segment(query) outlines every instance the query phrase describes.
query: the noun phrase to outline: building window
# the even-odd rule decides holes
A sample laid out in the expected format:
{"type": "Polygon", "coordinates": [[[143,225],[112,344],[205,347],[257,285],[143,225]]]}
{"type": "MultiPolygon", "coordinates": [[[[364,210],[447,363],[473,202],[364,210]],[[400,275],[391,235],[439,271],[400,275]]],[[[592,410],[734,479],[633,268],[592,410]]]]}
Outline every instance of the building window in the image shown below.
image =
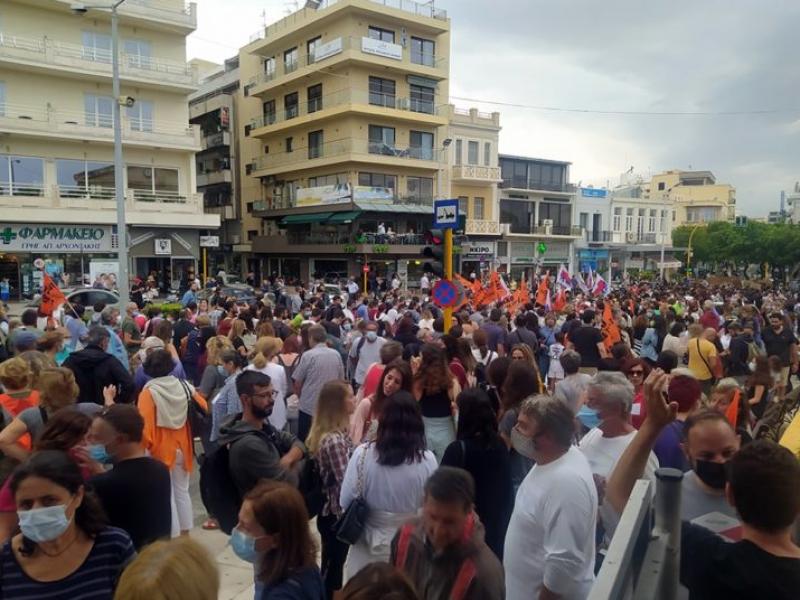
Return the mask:
{"type": "Polygon", "coordinates": [[[491,160],[491,142],[484,142],[484,166],[490,166],[491,160]]]}
{"type": "Polygon", "coordinates": [[[468,197],[464,196],[458,196],[458,210],[459,216],[466,216],[468,213],[468,197]]]}
{"type": "Polygon", "coordinates": [[[648,226],[648,232],[652,233],[656,231],[656,220],[657,211],[654,209],[650,209],[649,213],[648,226]]]}
{"type": "Polygon", "coordinates": [[[102,189],[107,190],[108,199],[113,199],[115,181],[113,163],[66,159],[56,159],[57,182],[59,189],[59,196],[68,197],[72,194],[78,196],[83,196],[90,192],[102,193],[102,189]]]}
{"type": "Polygon", "coordinates": [[[263,71],[266,76],[266,79],[269,80],[273,78],[275,74],[276,69],[276,65],[275,56],[264,59],[263,67],[263,71]]]}
{"type": "Polygon", "coordinates": [[[90,31],[82,31],[82,58],[85,60],[107,63],[111,63],[112,59],[112,43],[111,36],[90,31]]]}
{"type": "Polygon", "coordinates": [[[44,162],[42,158],[0,155],[0,195],[37,196],[43,195],[44,183],[44,162]]]}
{"type": "Polygon", "coordinates": [[[124,59],[129,67],[144,69],[149,69],[153,68],[151,57],[151,43],[141,40],[124,40],[123,45],[124,59]]]}
{"type": "Polygon", "coordinates": [[[320,158],[323,154],[323,130],[311,132],[308,135],[308,159],[320,158]]]}
{"type": "Polygon", "coordinates": [[[246,205],[246,212],[249,214],[253,213],[254,209],[254,202],[247,202],[246,205]]]}
{"type": "Polygon", "coordinates": [[[572,208],[569,203],[557,202],[545,202],[539,203],[539,224],[543,225],[545,220],[552,220],[553,234],[568,234],[571,227],[571,216],[572,208]]]}
{"type": "Polygon", "coordinates": [[[258,234],[258,230],[248,230],[247,233],[247,240],[251,242],[253,241],[258,234]]]}
{"type": "Polygon", "coordinates": [[[434,182],[433,178],[415,177],[406,177],[407,188],[407,192],[410,199],[421,201],[430,201],[433,197],[433,186],[434,182]]]}
{"type": "Polygon", "coordinates": [[[462,163],[463,139],[456,139],[455,144],[455,152],[454,165],[461,165],[462,163]]]}
{"type": "Polygon", "coordinates": [[[285,150],[288,154],[288,152],[293,152],[293,137],[290,136],[285,139],[285,150]]]}
{"type": "Polygon", "coordinates": [[[484,197],[473,197],[473,205],[472,218],[478,220],[482,220],[485,218],[484,209],[484,197]]]}
{"type": "Polygon", "coordinates": [[[262,109],[263,119],[264,125],[270,125],[276,122],[276,103],[274,99],[263,102],[262,109]]]}
{"type": "Polygon", "coordinates": [[[85,121],[86,125],[94,127],[111,128],[113,124],[113,99],[109,97],[87,94],[84,96],[85,112],[85,121]]]}
{"type": "Polygon", "coordinates": [[[660,191],[664,191],[665,189],[665,182],[659,182],[658,185],[658,190],[660,191]]]}
{"type": "Polygon", "coordinates": [[[179,187],[178,169],[172,169],[135,166],[127,166],[127,187],[134,190],[134,197],[141,200],[156,200],[155,196],[171,198],[178,196],[179,187]]]}
{"type": "Polygon", "coordinates": [[[298,65],[298,52],[297,47],[284,51],[284,73],[288,74],[296,70],[298,65]]]}
{"type": "Polygon", "coordinates": [[[339,173],[337,174],[333,174],[321,176],[309,177],[307,181],[308,187],[328,186],[346,184],[348,181],[348,177],[346,173],[339,173]]]}
{"type": "Polygon", "coordinates": [[[396,193],[397,176],[389,174],[363,172],[359,172],[358,177],[358,185],[362,186],[382,188],[387,188],[396,193]]]}
{"type": "Polygon", "coordinates": [[[433,114],[434,112],[434,104],[435,92],[434,88],[425,86],[410,84],[410,110],[414,112],[433,114]]]}
{"type": "Polygon", "coordinates": [[[625,227],[625,232],[632,232],[634,229],[633,223],[634,217],[634,208],[626,208],[625,227]]]}
{"type": "Polygon", "coordinates": [[[588,221],[589,221],[588,217],[589,217],[588,213],[582,211],[579,215],[579,224],[581,228],[588,230],[589,228],[588,221]]]}
{"type": "Polygon", "coordinates": [[[386,127],[374,125],[369,125],[369,153],[375,154],[396,155],[395,144],[395,129],[390,127],[386,127]]]}
{"type": "Polygon", "coordinates": [[[433,149],[434,140],[434,136],[432,133],[416,131],[410,131],[410,140],[409,155],[413,158],[425,160],[433,160],[434,148],[433,149]]]}
{"type": "Polygon", "coordinates": [[[643,235],[645,228],[646,209],[638,209],[637,228],[637,233],[640,239],[643,235]]]}
{"type": "Polygon", "coordinates": [[[322,83],[309,87],[307,90],[307,95],[308,107],[307,111],[309,114],[323,109],[323,92],[322,83]]]}
{"type": "Polygon", "coordinates": [[[617,232],[621,231],[621,227],[622,209],[621,207],[615,207],[613,216],[612,221],[612,230],[617,232]]]}
{"type": "Polygon", "coordinates": [[[285,115],[285,119],[292,119],[297,117],[299,113],[298,98],[298,92],[294,92],[289,94],[285,95],[284,100],[285,115]]]}
{"type": "Polygon", "coordinates": [[[432,67],[435,66],[435,41],[415,37],[411,37],[411,63],[432,67]]]}
{"type": "Polygon", "coordinates": [[[534,204],[530,202],[514,200],[506,200],[504,199],[500,201],[500,214],[501,222],[510,225],[510,232],[527,234],[531,233],[531,221],[533,214],[534,204]]]}
{"type": "Polygon", "coordinates": [[[373,105],[396,108],[396,82],[393,80],[369,76],[369,104],[373,105]]]}
{"type": "Polygon", "coordinates": [[[467,161],[469,165],[478,165],[479,153],[479,142],[475,141],[468,141],[468,156],[467,161]]]}
{"type": "Polygon", "coordinates": [[[318,36],[307,41],[307,60],[308,64],[313,64],[315,61],[315,53],[318,46],[321,45],[321,36],[318,36]]]}
{"type": "Polygon", "coordinates": [[[667,221],[668,215],[666,210],[661,210],[660,213],[660,224],[659,228],[661,232],[662,233],[666,233],[668,229],[667,228],[667,221]]]}
{"type": "Polygon", "coordinates": [[[133,106],[127,108],[127,117],[132,131],[153,132],[153,125],[154,103],[151,101],[137,101],[133,106]]]}
{"type": "Polygon", "coordinates": [[[368,33],[368,37],[372,39],[379,40],[384,42],[395,43],[395,35],[394,31],[385,29],[378,27],[373,26],[369,26],[368,33]]]}

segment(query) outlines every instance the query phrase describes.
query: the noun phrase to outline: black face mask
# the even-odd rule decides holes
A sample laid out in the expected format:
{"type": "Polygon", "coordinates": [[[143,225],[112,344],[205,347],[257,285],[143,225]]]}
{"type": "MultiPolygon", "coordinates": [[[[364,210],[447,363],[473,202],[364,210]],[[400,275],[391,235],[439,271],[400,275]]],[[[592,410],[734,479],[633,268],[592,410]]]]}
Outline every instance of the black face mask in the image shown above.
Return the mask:
{"type": "Polygon", "coordinates": [[[694,471],[701,481],[712,488],[720,490],[724,489],[727,481],[727,463],[720,463],[697,459],[694,471]]]}

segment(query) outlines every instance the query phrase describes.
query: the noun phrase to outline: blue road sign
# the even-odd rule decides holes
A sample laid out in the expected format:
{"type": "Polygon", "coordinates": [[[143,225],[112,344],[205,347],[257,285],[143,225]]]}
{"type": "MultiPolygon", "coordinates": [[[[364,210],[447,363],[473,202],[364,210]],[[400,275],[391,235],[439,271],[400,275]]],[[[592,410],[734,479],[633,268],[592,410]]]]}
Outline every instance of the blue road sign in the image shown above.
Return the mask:
{"type": "Polygon", "coordinates": [[[446,280],[439,280],[434,286],[432,292],[433,299],[436,304],[442,308],[451,307],[457,303],[458,295],[458,290],[453,282],[446,280]]]}
{"type": "Polygon", "coordinates": [[[434,200],[434,227],[455,229],[458,224],[458,199],[434,200]]]}

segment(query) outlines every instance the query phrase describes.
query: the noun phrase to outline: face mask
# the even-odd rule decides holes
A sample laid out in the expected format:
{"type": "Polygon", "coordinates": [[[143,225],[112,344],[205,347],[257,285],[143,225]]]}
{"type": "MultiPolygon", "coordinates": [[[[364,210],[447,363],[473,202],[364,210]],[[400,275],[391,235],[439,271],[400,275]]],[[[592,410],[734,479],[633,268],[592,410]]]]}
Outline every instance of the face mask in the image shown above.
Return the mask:
{"type": "Polygon", "coordinates": [[[255,548],[256,538],[242,532],[236,526],[232,531],[230,539],[230,544],[235,554],[241,559],[250,563],[255,563],[258,558],[258,553],[255,548]]]}
{"type": "Polygon", "coordinates": [[[349,331],[352,329],[352,325],[350,323],[346,323],[342,325],[342,329],[345,331],[349,331]]]}
{"type": "Polygon", "coordinates": [[[102,464],[107,464],[112,462],[112,458],[108,453],[105,446],[101,444],[93,444],[88,446],[88,453],[91,459],[102,464]]]}
{"type": "Polygon", "coordinates": [[[536,453],[536,449],[534,439],[523,434],[514,426],[511,431],[511,440],[512,446],[517,453],[532,460],[536,453]]]}
{"type": "Polygon", "coordinates": [[[366,339],[370,342],[375,342],[378,336],[377,337],[377,332],[373,331],[368,331],[366,334],[366,339]]]}
{"type": "Polygon", "coordinates": [[[303,313],[303,317],[307,319],[311,317],[312,313],[308,311],[304,311],[303,313]]]}
{"type": "Polygon", "coordinates": [[[695,472],[702,482],[714,489],[720,490],[724,489],[727,480],[726,467],[726,463],[720,463],[702,460],[696,460],[695,472]]]}
{"type": "Polygon", "coordinates": [[[218,373],[222,376],[226,378],[228,374],[223,365],[218,365],[217,368],[218,373]]]}
{"type": "Polygon", "coordinates": [[[66,516],[66,505],[57,505],[18,512],[19,525],[23,536],[37,543],[52,541],[61,536],[68,528],[70,521],[66,516]]]}

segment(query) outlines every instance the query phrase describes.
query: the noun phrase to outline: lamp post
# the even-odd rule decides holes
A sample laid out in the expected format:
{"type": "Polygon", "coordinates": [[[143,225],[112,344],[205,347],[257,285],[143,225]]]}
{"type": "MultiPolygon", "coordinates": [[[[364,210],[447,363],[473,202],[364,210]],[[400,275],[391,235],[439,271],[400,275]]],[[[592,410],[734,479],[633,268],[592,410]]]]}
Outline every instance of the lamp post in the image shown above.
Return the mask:
{"type": "Polygon", "coordinates": [[[77,2],[70,7],[75,14],[84,15],[90,10],[111,11],[112,75],[114,151],[114,172],[117,219],[118,255],[118,267],[117,282],[120,305],[124,308],[129,302],[128,244],[125,208],[124,179],[124,167],[122,145],[121,103],[130,101],[121,98],[119,64],[118,7],[127,0],[118,0],[109,4],[101,5],[87,5],[77,2]]]}

